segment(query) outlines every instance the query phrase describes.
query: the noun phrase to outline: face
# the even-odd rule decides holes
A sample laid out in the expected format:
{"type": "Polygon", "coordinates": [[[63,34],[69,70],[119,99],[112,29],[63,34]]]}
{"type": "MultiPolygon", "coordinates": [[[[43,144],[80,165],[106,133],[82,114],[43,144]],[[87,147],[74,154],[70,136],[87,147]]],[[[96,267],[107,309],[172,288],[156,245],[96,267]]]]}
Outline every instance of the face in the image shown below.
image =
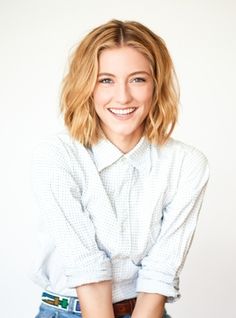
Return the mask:
{"type": "Polygon", "coordinates": [[[135,49],[131,47],[120,47],[122,48],[107,49],[103,50],[99,58],[99,71],[96,86],[93,94],[95,110],[100,120],[101,127],[107,138],[116,144],[122,139],[133,143],[139,140],[143,133],[144,121],[150,110],[152,101],[153,91],[153,81],[151,73],[151,67],[149,62],[145,56],[135,49]]]}

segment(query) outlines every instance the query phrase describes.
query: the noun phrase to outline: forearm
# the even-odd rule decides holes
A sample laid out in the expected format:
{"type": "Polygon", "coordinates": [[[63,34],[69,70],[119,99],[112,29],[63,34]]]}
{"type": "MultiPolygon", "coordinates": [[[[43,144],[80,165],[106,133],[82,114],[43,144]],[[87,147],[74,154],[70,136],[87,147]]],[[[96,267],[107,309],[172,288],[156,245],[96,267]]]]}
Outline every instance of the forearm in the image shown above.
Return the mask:
{"type": "Polygon", "coordinates": [[[149,318],[162,318],[164,313],[164,306],[166,301],[166,297],[162,295],[158,294],[146,293],[140,293],[137,298],[137,300],[134,311],[133,310],[132,318],[144,318],[142,317],[149,318]]]}
{"type": "Polygon", "coordinates": [[[114,318],[113,308],[112,303],[112,286],[111,281],[102,281],[104,282],[93,283],[80,286],[76,288],[77,294],[80,304],[83,318],[95,318],[99,317],[108,318],[114,318]]]}

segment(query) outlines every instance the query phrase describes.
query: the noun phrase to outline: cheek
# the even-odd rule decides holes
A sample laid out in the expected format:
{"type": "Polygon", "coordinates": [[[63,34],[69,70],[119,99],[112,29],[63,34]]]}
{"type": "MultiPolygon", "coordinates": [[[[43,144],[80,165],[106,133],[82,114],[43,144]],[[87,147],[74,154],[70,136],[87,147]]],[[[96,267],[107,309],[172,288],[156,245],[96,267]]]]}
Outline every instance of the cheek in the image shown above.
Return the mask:
{"type": "Polygon", "coordinates": [[[153,96],[150,92],[147,92],[147,94],[139,94],[139,96],[137,96],[137,98],[139,101],[141,103],[147,106],[150,105],[151,105],[153,96]]]}
{"type": "Polygon", "coordinates": [[[93,96],[94,104],[97,105],[104,105],[108,103],[111,98],[111,92],[107,90],[103,90],[97,89],[99,90],[95,90],[93,96]]]}
{"type": "Polygon", "coordinates": [[[153,86],[151,85],[149,86],[148,84],[148,86],[137,89],[135,89],[135,91],[133,95],[138,100],[143,103],[151,103],[153,96],[153,86]]]}

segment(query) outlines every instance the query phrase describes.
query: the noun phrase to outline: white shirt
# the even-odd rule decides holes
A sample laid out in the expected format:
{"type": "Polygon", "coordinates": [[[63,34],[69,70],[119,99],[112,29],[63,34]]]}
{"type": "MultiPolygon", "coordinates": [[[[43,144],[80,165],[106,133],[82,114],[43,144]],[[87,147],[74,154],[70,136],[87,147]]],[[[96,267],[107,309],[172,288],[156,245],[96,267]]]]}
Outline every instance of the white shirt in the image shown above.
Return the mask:
{"type": "Polygon", "coordinates": [[[39,239],[40,245],[33,272],[33,280],[45,289],[66,296],[76,296],[75,287],[83,284],[112,279],[112,292],[113,302],[134,297],[140,292],[158,293],[167,296],[170,303],[179,297],[179,275],[191,244],[209,174],[207,159],[200,151],[179,141],[171,139],[163,146],[152,145],[143,137],[129,153],[124,154],[110,142],[104,139],[89,149],[70,137],[67,132],[62,132],[41,143],[34,152],[32,168],[32,186],[39,217],[39,239]]]}

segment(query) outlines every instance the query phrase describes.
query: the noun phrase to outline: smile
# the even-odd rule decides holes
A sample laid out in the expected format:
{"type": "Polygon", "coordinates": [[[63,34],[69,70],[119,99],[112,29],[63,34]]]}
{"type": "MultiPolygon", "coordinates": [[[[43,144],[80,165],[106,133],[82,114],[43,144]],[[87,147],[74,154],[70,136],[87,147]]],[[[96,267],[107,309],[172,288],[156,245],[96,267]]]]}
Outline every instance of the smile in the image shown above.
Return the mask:
{"type": "Polygon", "coordinates": [[[136,109],[136,107],[134,107],[130,108],[123,109],[111,108],[107,109],[114,114],[119,115],[125,115],[133,113],[136,109]]]}

